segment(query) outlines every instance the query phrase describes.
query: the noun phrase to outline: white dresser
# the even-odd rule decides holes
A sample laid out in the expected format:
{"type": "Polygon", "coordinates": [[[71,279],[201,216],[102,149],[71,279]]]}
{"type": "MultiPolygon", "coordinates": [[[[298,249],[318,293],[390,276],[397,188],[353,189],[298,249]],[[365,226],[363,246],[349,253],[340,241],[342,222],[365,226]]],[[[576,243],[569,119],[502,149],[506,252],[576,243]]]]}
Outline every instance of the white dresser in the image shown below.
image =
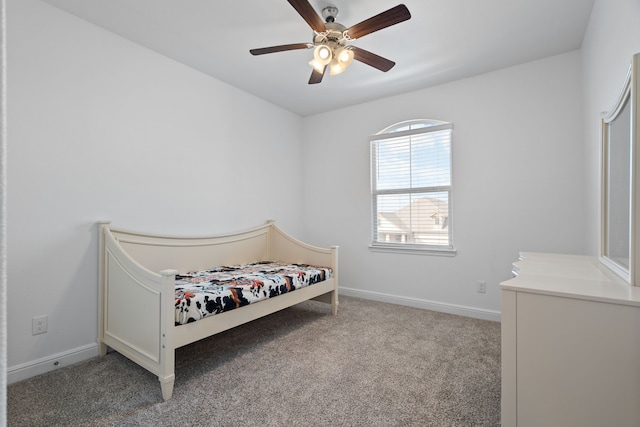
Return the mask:
{"type": "Polygon", "coordinates": [[[640,427],[640,287],[630,287],[600,263],[596,257],[534,253],[522,253],[520,261],[513,263],[514,278],[501,283],[502,333],[502,427],[590,427],[640,427]]]}

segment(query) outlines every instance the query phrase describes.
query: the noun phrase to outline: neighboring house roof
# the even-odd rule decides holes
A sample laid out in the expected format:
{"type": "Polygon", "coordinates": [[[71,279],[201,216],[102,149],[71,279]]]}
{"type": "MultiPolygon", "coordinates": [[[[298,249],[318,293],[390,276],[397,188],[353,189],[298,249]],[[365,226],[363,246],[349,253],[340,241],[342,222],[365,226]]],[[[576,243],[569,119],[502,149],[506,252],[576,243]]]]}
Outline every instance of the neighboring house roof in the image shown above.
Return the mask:
{"type": "Polygon", "coordinates": [[[388,233],[398,233],[408,228],[408,224],[405,224],[396,212],[378,212],[378,219],[379,220],[378,227],[378,231],[388,233]]]}
{"type": "Polygon", "coordinates": [[[440,199],[428,197],[423,197],[396,211],[392,212],[378,212],[378,233],[402,234],[406,233],[410,228],[412,214],[415,216],[433,219],[427,223],[419,223],[413,222],[412,230],[414,234],[432,233],[435,231],[447,230],[448,226],[448,204],[440,199]],[[441,220],[440,223],[436,225],[435,218],[440,216],[441,220]]]}

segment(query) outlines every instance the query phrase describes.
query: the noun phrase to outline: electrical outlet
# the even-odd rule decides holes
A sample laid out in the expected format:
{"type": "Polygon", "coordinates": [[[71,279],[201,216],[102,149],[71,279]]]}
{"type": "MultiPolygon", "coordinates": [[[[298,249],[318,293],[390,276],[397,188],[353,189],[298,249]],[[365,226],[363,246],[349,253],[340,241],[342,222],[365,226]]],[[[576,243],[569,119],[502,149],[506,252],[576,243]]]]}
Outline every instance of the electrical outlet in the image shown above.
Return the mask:
{"type": "Polygon", "coordinates": [[[32,322],[32,335],[42,334],[47,332],[48,326],[48,316],[44,315],[46,316],[41,316],[33,317],[32,322]]]}
{"type": "Polygon", "coordinates": [[[486,281],[478,281],[477,284],[477,292],[480,293],[486,293],[486,281]]]}

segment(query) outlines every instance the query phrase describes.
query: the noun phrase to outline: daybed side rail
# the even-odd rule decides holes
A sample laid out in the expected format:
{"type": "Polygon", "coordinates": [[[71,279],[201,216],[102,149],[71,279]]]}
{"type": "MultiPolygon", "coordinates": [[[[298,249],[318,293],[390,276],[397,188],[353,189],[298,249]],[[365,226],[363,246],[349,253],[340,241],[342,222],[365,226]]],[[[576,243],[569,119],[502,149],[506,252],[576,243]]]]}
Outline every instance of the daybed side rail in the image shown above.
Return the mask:
{"type": "Polygon", "coordinates": [[[169,266],[176,269],[181,273],[192,271],[197,271],[221,265],[239,264],[264,260],[268,258],[269,242],[269,224],[247,230],[230,234],[213,236],[197,237],[166,236],[111,229],[112,233],[124,250],[141,265],[152,271],[159,271],[169,266]]]}
{"type": "Polygon", "coordinates": [[[108,223],[101,223],[100,228],[99,329],[98,341],[100,346],[100,353],[105,354],[107,345],[157,375],[162,383],[173,383],[174,375],[174,348],[165,348],[167,343],[171,342],[174,329],[175,276],[176,270],[163,270],[158,273],[152,272],[138,263],[125,252],[111,232],[108,223]]]}

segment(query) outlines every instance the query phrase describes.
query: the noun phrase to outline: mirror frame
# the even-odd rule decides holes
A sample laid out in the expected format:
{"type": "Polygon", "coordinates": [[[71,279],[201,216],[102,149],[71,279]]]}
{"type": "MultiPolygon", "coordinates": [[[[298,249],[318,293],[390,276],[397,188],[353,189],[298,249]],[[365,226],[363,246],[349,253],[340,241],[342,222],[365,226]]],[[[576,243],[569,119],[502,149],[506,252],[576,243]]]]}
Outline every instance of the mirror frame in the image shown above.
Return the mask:
{"type": "MultiPolygon", "coordinates": [[[[638,93],[638,85],[640,81],[640,53],[634,55],[625,80],[624,86],[613,109],[603,115],[601,121],[601,186],[600,245],[600,252],[599,256],[601,263],[618,275],[629,284],[635,286],[640,284],[640,280],[636,280],[636,276],[640,270],[640,261],[638,257],[640,253],[640,221],[636,220],[638,212],[636,206],[640,201],[640,173],[635,173],[640,159],[639,153],[638,128],[640,121],[638,93]],[[609,202],[610,198],[609,187],[614,181],[615,175],[611,172],[619,167],[628,168],[628,183],[622,181],[621,185],[628,185],[628,224],[615,224],[625,226],[629,234],[628,266],[616,261],[610,254],[609,247],[609,232],[611,228],[609,202]],[[629,124],[628,141],[624,140],[620,143],[627,142],[629,151],[629,161],[612,166],[609,154],[611,145],[610,137],[612,126],[616,119],[621,119],[624,123],[627,119],[629,124]],[[621,114],[629,114],[628,119],[621,114]]],[[[622,210],[626,209],[626,199],[622,210]]]]}

